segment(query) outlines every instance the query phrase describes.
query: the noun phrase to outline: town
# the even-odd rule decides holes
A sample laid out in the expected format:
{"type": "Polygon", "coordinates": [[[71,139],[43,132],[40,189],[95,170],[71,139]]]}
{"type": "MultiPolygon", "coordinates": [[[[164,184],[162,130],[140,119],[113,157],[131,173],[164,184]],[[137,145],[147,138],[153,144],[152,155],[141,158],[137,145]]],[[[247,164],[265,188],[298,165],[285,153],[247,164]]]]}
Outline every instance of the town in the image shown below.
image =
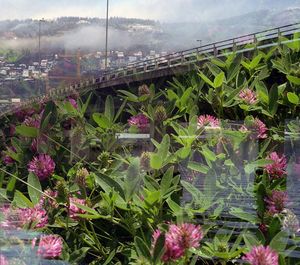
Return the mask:
{"type": "Polygon", "coordinates": [[[41,57],[40,55],[31,56],[31,59],[25,62],[22,59],[11,62],[7,56],[0,56],[0,82],[1,92],[0,104],[9,104],[13,101],[20,102],[23,98],[27,98],[47,91],[56,87],[61,84],[69,84],[77,81],[83,78],[88,78],[98,76],[106,70],[116,69],[137,62],[142,62],[160,57],[166,56],[168,52],[157,52],[153,50],[146,52],[141,50],[129,52],[113,50],[109,51],[107,55],[107,69],[105,65],[106,57],[105,52],[100,51],[84,54],[79,49],[74,54],[61,54],[57,53],[51,54],[46,54],[41,57]],[[39,62],[39,56],[41,59],[39,62]]]}

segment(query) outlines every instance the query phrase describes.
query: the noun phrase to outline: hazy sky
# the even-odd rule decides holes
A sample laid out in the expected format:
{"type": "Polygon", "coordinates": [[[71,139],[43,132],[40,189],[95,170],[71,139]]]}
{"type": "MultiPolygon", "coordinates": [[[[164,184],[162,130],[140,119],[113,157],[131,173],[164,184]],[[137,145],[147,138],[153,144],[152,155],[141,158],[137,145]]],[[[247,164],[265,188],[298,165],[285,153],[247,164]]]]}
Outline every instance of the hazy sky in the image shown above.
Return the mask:
{"type": "MultiPolygon", "coordinates": [[[[229,17],[262,9],[279,9],[291,7],[300,7],[300,0],[110,0],[110,16],[134,17],[143,18],[148,18],[163,21],[170,22],[197,21],[220,18],[229,17]]],[[[8,19],[39,18],[52,18],[62,16],[105,17],[106,4],[106,0],[0,0],[0,20],[8,19]]]]}

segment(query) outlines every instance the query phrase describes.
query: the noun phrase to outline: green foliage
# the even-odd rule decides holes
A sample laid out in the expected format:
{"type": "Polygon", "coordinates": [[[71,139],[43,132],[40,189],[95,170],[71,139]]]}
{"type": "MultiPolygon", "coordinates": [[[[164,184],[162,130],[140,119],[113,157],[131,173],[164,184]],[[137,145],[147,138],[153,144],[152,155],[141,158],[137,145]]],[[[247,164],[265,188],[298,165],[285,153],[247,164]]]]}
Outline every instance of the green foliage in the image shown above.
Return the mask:
{"type": "MultiPolygon", "coordinates": [[[[166,234],[170,224],[195,223],[200,222],[203,235],[199,248],[188,248],[180,259],[168,264],[232,264],[255,246],[268,245],[280,254],[280,264],[294,264],[290,254],[293,250],[299,250],[299,236],[281,231],[285,214],[282,210],[275,214],[270,213],[266,199],[275,190],[282,191],[286,190],[286,175],[275,179],[264,169],[274,161],[266,158],[268,154],[282,149],[286,120],[295,120],[286,124],[292,145],[299,135],[299,51],[299,33],[290,39],[282,38],[280,44],[270,49],[257,50],[248,56],[229,51],[216,58],[209,58],[188,75],[175,77],[166,87],[157,88],[153,85],[143,89],[148,93],[137,93],[134,89],[118,91],[118,97],[108,96],[100,99],[91,94],[78,100],[75,107],[67,100],[57,100],[46,103],[43,113],[36,105],[34,117],[41,117],[40,128],[27,127],[14,116],[0,123],[1,151],[12,159],[0,165],[0,197],[12,202],[16,208],[36,207],[40,203],[41,195],[46,198],[44,207],[48,214],[49,225],[41,230],[48,233],[59,233],[64,239],[64,254],[60,257],[74,264],[85,262],[91,264],[163,264],[162,258],[166,250],[166,234]],[[28,172],[28,163],[39,153],[47,153],[56,161],[55,173],[41,183],[36,175],[28,172]],[[142,113],[149,118],[151,141],[139,138],[138,127],[133,130],[126,125],[128,116],[142,113]],[[212,127],[209,122],[203,126],[199,124],[198,117],[207,114],[215,116],[220,121],[218,126],[212,127]],[[266,126],[267,139],[257,139],[255,123],[258,117],[266,126]],[[251,102],[240,96],[245,90],[254,94],[251,102]],[[156,109],[164,109],[164,120],[158,121],[156,117],[156,109]],[[47,189],[57,191],[56,199],[44,195],[47,189]],[[151,236],[156,229],[162,231],[155,244],[151,236]],[[16,135],[9,136],[8,131],[11,124],[16,126],[16,135]],[[70,203],[78,212],[75,218],[70,215],[70,203]],[[37,151],[31,149],[33,141],[38,141],[37,151]],[[120,133],[127,133],[128,139],[120,139],[120,133]],[[249,199],[248,209],[243,203],[249,199]],[[73,203],[71,198],[79,199],[73,203]]],[[[293,155],[289,160],[297,160],[293,155]]]]}

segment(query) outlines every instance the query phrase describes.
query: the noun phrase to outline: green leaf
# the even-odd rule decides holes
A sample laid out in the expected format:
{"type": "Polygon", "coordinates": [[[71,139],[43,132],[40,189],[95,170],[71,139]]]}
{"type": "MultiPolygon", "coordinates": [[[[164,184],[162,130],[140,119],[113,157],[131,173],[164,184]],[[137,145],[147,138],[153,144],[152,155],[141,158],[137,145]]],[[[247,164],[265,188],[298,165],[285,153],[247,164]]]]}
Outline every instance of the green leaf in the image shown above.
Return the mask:
{"type": "Polygon", "coordinates": [[[185,146],[181,148],[176,151],[176,155],[181,159],[184,159],[188,157],[191,151],[191,147],[189,146],[185,146]]]}
{"type": "Polygon", "coordinates": [[[38,178],[35,174],[31,173],[29,173],[27,183],[29,184],[28,187],[28,193],[30,198],[34,205],[38,204],[39,203],[42,191],[42,188],[40,182],[38,178]]]}
{"type": "Polygon", "coordinates": [[[173,212],[176,215],[180,215],[183,210],[180,205],[179,205],[170,198],[168,198],[167,201],[166,201],[169,207],[173,212]]]}
{"type": "Polygon", "coordinates": [[[293,76],[289,75],[288,74],[287,78],[290,82],[296,85],[300,85],[300,78],[298,77],[293,76]]]}
{"type": "Polygon", "coordinates": [[[133,94],[128,91],[124,90],[120,90],[117,92],[120,92],[126,96],[128,100],[133,102],[137,102],[139,101],[138,96],[137,96],[133,94]]]}
{"type": "Polygon", "coordinates": [[[85,257],[87,253],[90,249],[89,247],[84,247],[79,249],[78,249],[74,251],[70,254],[69,262],[72,264],[77,264],[85,257]]]}
{"type": "Polygon", "coordinates": [[[135,247],[137,251],[139,257],[144,257],[148,259],[149,261],[151,258],[151,256],[150,251],[148,247],[144,241],[139,237],[136,236],[134,239],[135,245],[135,247]]]}
{"type": "Polygon", "coordinates": [[[167,192],[170,187],[172,183],[174,168],[174,166],[173,166],[169,168],[168,169],[163,176],[160,184],[161,188],[161,192],[163,196],[166,192],[167,192]]]}
{"type": "Polygon", "coordinates": [[[247,232],[243,234],[243,238],[246,245],[249,250],[249,251],[255,246],[259,246],[261,243],[254,235],[249,232],[247,232]]]}
{"type": "Polygon", "coordinates": [[[207,62],[206,65],[212,73],[215,77],[216,76],[221,72],[223,71],[216,65],[210,62],[207,62]]]}
{"type": "Polygon", "coordinates": [[[158,238],[154,247],[153,253],[152,264],[155,265],[159,264],[163,255],[165,251],[165,246],[164,248],[165,242],[165,236],[164,234],[160,234],[160,236],[158,238]]]}
{"type": "Polygon", "coordinates": [[[41,120],[41,127],[40,125],[41,130],[42,130],[46,129],[48,124],[53,125],[55,124],[57,117],[57,110],[56,106],[53,101],[51,101],[47,103],[44,109],[44,111],[41,120]]]}
{"type": "Polygon", "coordinates": [[[285,231],[281,231],[273,238],[269,245],[272,249],[279,253],[284,251],[287,245],[288,241],[288,236],[286,232],[285,231]]]}
{"type": "Polygon", "coordinates": [[[222,68],[225,68],[226,67],[226,63],[221,60],[218,58],[211,58],[211,62],[216,65],[222,68]]]}
{"type": "Polygon", "coordinates": [[[269,97],[269,110],[272,115],[275,115],[276,111],[277,113],[278,105],[278,101],[277,103],[278,97],[278,88],[277,84],[275,84],[271,87],[269,97]]]}
{"type": "Polygon", "coordinates": [[[243,211],[242,209],[238,208],[233,208],[230,210],[230,214],[242,220],[249,221],[247,222],[254,223],[258,223],[259,220],[258,220],[257,216],[253,215],[253,213],[248,213],[243,211]]]}
{"type": "Polygon", "coordinates": [[[188,167],[187,165],[188,169],[189,169],[199,172],[204,173],[202,174],[207,174],[209,170],[209,167],[205,166],[207,165],[204,165],[197,162],[191,161],[188,163],[188,167]]]}
{"type": "Polygon", "coordinates": [[[92,97],[92,93],[90,93],[87,100],[85,100],[87,101],[83,103],[82,106],[81,110],[82,114],[86,114],[85,113],[90,103],[91,97],[92,97]]]}
{"type": "Polygon", "coordinates": [[[175,99],[175,101],[179,99],[178,95],[172,90],[170,88],[167,92],[167,96],[170,101],[174,101],[175,99]]]}
{"type": "Polygon", "coordinates": [[[167,134],[164,136],[159,148],[158,149],[158,153],[157,153],[161,158],[163,161],[167,156],[169,151],[170,143],[170,136],[167,134]]]}
{"type": "Polygon", "coordinates": [[[260,54],[256,56],[251,62],[249,66],[252,70],[256,68],[260,62],[263,57],[262,54],[260,54]]]}
{"type": "Polygon", "coordinates": [[[38,136],[39,130],[37,128],[31,127],[24,125],[18,125],[20,126],[16,126],[16,133],[20,134],[21,136],[35,138],[38,136]]]}
{"type": "Polygon", "coordinates": [[[299,103],[299,98],[296,94],[292,92],[288,92],[287,95],[287,99],[288,97],[289,102],[295,105],[298,105],[299,103]]]}
{"type": "Polygon", "coordinates": [[[258,93],[259,100],[264,103],[267,104],[269,104],[269,95],[268,90],[264,83],[265,82],[260,81],[258,82],[256,82],[255,85],[256,89],[258,93]]]}
{"type": "Polygon", "coordinates": [[[116,254],[116,250],[115,249],[109,252],[111,253],[109,255],[103,264],[104,265],[108,265],[112,263],[110,263],[115,256],[116,254]]]}
{"type": "Polygon", "coordinates": [[[201,153],[205,156],[205,158],[211,161],[216,161],[217,158],[216,157],[215,153],[210,150],[209,150],[207,146],[203,146],[202,149],[201,153]]]}
{"type": "Polygon", "coordinates": [[[7,196],[6,192],[7,194],[6,189],[0,188],[0,200],[5,199],[3,200],[8,200],[7,196]]]}
{"type": "Polygon", "coordinates": [[[98,216],[99,214],[97,211],[85,205],[79,203],[73,202],[77,207],[87,212],[88,213],[92,214],[93,215],[98,216]]]}
{"type": "Polygon", "coordinates": [[[200,71],[199,71],[198,75],[208,84],[212,87],[215,88],[214,84],[205,74],[200,71]]]}
{"type": "Polygon", "coordinates": [[[281,72],[281,73],[288,74],[289,71],[287,66],[286,66],[281,62],[283,61],[279,59],[277,60],[271,60],[273,65],[273,69],[274,68],[281,72]]]}
{"type": "Polygon", "coordinates": [[[186,181],[181,180],[181,183],[182,185],[186,190],[187,191],[191,194],[194,199],[199,199],[202,195],[199,189],[192,184],[186,181]]]}
{"type": "Polygon", "coordinates": [[[233,99],[237,96],[244,87],[245,86],[240,86],[239,88],[232,90],[226,99],[227,100],[223,103],[223,107],[229,107],[232,103],[233,99]]]}
{"type": "Polygon", "coordinates": [[[222,86],[223,82],[224,82],[225,76],[224,72],[219,73],[215,78],[214,81],[214,88],[218,88],[218,87],[222,86]]]}
{"type": "Polygon", "coordinates": [[[17,190],[16,189],[13,202],[15,203],[17,207],[22,208],[28,208],[26,207],[33,208],[34,206],[34,204],[21,192],[17,190]]]}
{"type": "Polygon", "coordinates": [[[194,89],[193,87],[189,87],[189,88],[185,90],[187,91],[185,91],[180,99],[180,103],[181,107],[186,107],[186,106],[189,100],[190,102],[191,98],[191,93],[192,93],[194,89]]]}
{"type": "Polygon", "coordinates": [[[124,100],[122,104],[119,108],[117,113],[114,118],[113,122],[116,122],[120,115],[122,114],[123,110],[127,103],[127,100],[124,100]]]}
{"type": "Polygon", "coordinates": [[[248,174],[252,173],[255,169],[259,167],[263,167],[265,166],[273,163],[273,160],[261,159],[250,163],[245,166],[245,172],[248,174]]]}
{"type": "Polygon", "coordinates": [[[98,113],[94,113],[93,116],[94,121],[97,123],[100,128],[107,129],[111,127],[111,123],[107,117],[102,114],[98,113]]]}
{"type": "Polygon", "coordinates": [[[105,110],[104,114],[110,122],[111,123],[113,122],[115,113],[114,103],[113,99],[111,95],[107,96],[105,103],[105,110]]]}
{"type": "Polygon", "coordinates": [[[13,191],[15,188],[16,180],[18,180],[14,177],[10,178],[10,179],[8,183],[6,189],[8,193],[13,192],[13,191]]]}
{"type": "Polygon", "coordinates": [[[234,63],[232,64],[231,65],[229,69],[228,68],[227,79],[227,83],[231,82],[237,75],[239,72],[241,67],[240,64],[241,58],[240,56],[236,58],[234,63]]]}
{"type": "Polygon", "coordinates": [[[256,194],[257,200],[257,211],[259,216],[262,217],[265,211],[265,202],[264,200],[266,196],[266,191],[265,186],[261,183],[260,183],[257,190],[257,196],[256,194]]]}
{"type": "Polygon", "coordinates": [[[108,176],[104,174],[98,173],[96,174],[95,175],[95,179],[96,183],[102,187],[105,191],[109,192],[109,189],[113,189],[117,192],[118,192],[120,196],[124,199],[125,199],[125,195],[124,191],[118,182],[113,179],[109,176],[108,176]]]}
{"type": "Polygon", "coordinates": [[[159,170],[157,169],[160,169],[162,166],[162,162],[163,164],[162,158],[157,154],[151,154],[150,157],[150,164],[151,168],[159,170]]]}
{"type": "Polygon", "coordinates": [[[124,184],[126,201],[128,201],[132,198],[133,194],[137,192],[139,188],[141,180],[140,169],[140,162],[139,158],[135,158],[130,164],[127,171],[126,178],[124,184]]]}

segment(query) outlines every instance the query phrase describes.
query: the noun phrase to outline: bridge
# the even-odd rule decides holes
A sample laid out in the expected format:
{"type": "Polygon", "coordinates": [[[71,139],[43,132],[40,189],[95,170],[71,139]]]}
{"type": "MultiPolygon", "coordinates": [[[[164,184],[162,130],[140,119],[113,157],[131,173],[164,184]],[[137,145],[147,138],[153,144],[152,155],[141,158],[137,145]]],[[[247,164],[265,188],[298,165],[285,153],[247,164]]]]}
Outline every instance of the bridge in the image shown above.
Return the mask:
{"type": "Polygon", "coordinates": [[[262,50],[289,42],[296,41],[291,39],[287,39],[282,40],[282,37],[288,38],[292,36],[296,33],[300,33],[300,23],[295,23],[262,31],[240,36],[233,38],[204,45],[194,48],[169,54],[165,56],[158,57],[153,59],[131,63],[121,68],[107,71],[102,75],[94,78],[89,79],[61,88],[57,88],[50,91],[47,94],[31,98],[17,105],[12,105],[8,108],[0,113],[0,117],[11,114],[15,111],[21,108],[25,108],[44,99],[55,99],[65,97],[75,92],[80,94],[95,90],[102,90],[108,88],[115,87],[124,84],[128,85],[137,82],[144,82],[156,78],[160,78],[168,76],[172,76],[189,72],[213,57],[223,57],[227,54],[234,53],[243,53],[252,52],[256,50],[262,50]]]}

